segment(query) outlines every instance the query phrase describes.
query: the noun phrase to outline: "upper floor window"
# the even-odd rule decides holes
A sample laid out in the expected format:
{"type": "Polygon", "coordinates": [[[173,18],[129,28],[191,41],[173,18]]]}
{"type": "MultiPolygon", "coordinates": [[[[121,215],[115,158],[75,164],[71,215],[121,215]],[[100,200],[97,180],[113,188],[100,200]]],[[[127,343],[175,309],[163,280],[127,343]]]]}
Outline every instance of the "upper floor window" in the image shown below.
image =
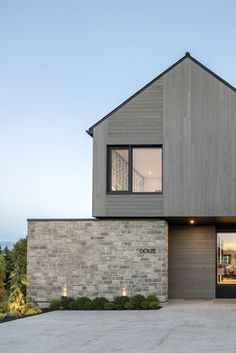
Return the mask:
{"type": "Polygon", "coordinates": [[[122,192],[145,193],[158,193],[162,192],[162,148],[155,146],[108,146],[108,192],[122,192]]]}

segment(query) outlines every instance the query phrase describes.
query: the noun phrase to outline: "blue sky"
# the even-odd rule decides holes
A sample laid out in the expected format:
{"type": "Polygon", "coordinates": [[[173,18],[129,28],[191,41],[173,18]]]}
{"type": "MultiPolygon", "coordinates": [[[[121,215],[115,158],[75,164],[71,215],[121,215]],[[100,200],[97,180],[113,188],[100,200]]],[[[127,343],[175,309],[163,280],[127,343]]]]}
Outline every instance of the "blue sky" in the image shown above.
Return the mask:
{"type": "Polygon", "coordinates": [[[0,44],[1,48],[0,63],[0,239],[17,239],[25,235],[27,231],[26,218],[75,218],[91,216],[92,170],[92,139],[85,133],[86,129],[153,78],[189,51],[193,56],[236,87],[236,31],[235,23],[236,1],[186,1],[130,0],[106,1],[54,0],[6,1],[0,0],[0,44]]]}

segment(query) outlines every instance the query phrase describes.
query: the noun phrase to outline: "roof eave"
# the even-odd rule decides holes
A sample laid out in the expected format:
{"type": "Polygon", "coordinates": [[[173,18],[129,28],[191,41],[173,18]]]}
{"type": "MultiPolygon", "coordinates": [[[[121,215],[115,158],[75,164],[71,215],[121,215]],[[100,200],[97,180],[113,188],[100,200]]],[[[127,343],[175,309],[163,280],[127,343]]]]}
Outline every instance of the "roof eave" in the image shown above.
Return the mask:
{"type": "Polygon", "coordinates": [[[194,62],[196,64],[201,67],[210,74],[216,78],[235,92],[236,92],[236,88],[223,79],[197,60],[191,56],[189,52],[186,52],[185,55],[169,67],[159,75],[152,80],[140,89],[137,91],[126,100],[119,105],[114,109],[103,117],[103,118],[99,120],[87,130],[86,131],[92,138],[93,136],[93,132],[94,128],[114,113],[140,93],[154,82],[161,78],[163,76],[184,60],[188,58],[194,62]]]}
{"type": "Polygon", "coordinates": [[[91,135],[89,136],[93,137],[93,129],[87,129],[86,131],[88,135],[91,135]]]}

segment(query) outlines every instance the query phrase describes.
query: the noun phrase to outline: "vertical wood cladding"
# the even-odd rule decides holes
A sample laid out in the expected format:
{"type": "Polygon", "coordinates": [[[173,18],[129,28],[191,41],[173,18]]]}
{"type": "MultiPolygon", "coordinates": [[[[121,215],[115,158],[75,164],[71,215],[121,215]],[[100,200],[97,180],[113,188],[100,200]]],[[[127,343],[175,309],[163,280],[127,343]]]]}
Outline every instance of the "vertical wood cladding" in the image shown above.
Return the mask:
{"type": "Polygon", "coordinates": [[[236,212],[236,101],[236,92],[194,62],[187,56],[185,59],[145,89],[106,119],[94,128],[93,203],[93,216],[98,217],[132,217],[205,216],[234,216],[236,212]],[[163,195],[106,195],[106,145],[124,145],[127,144],[163,144],[163,195]]]}
{"type": "Polygon", "coordinates": [[[236,93],[231,89],[191,60],[187,59],[167,73],[164,78],[164,156],[164,216],[215,216],[234,215],[236,211],[236,137],[236,93]]]}

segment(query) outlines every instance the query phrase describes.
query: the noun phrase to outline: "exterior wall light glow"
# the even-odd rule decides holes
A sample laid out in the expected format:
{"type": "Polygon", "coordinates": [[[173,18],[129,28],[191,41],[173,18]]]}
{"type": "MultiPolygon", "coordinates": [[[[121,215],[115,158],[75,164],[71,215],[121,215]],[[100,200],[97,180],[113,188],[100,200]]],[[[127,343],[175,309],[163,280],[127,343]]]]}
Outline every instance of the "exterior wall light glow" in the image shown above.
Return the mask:
{"type": "Polygon", "coordinates": [[[195,222],[192,218],[190,221],[190,224],[194,224],[195,222]]]}
{"type": "Polygon", "coordinates": [[[128,291],[126,287],[123,287],[122,292],[122,296],[128,296],[128,291]]]}
{"type": "Polygon", "coordinates": [[[64,285],[63,287],[62,294],[62,298],[66,298],[68,295],[68,290],[67,285],[64,285]]]}

